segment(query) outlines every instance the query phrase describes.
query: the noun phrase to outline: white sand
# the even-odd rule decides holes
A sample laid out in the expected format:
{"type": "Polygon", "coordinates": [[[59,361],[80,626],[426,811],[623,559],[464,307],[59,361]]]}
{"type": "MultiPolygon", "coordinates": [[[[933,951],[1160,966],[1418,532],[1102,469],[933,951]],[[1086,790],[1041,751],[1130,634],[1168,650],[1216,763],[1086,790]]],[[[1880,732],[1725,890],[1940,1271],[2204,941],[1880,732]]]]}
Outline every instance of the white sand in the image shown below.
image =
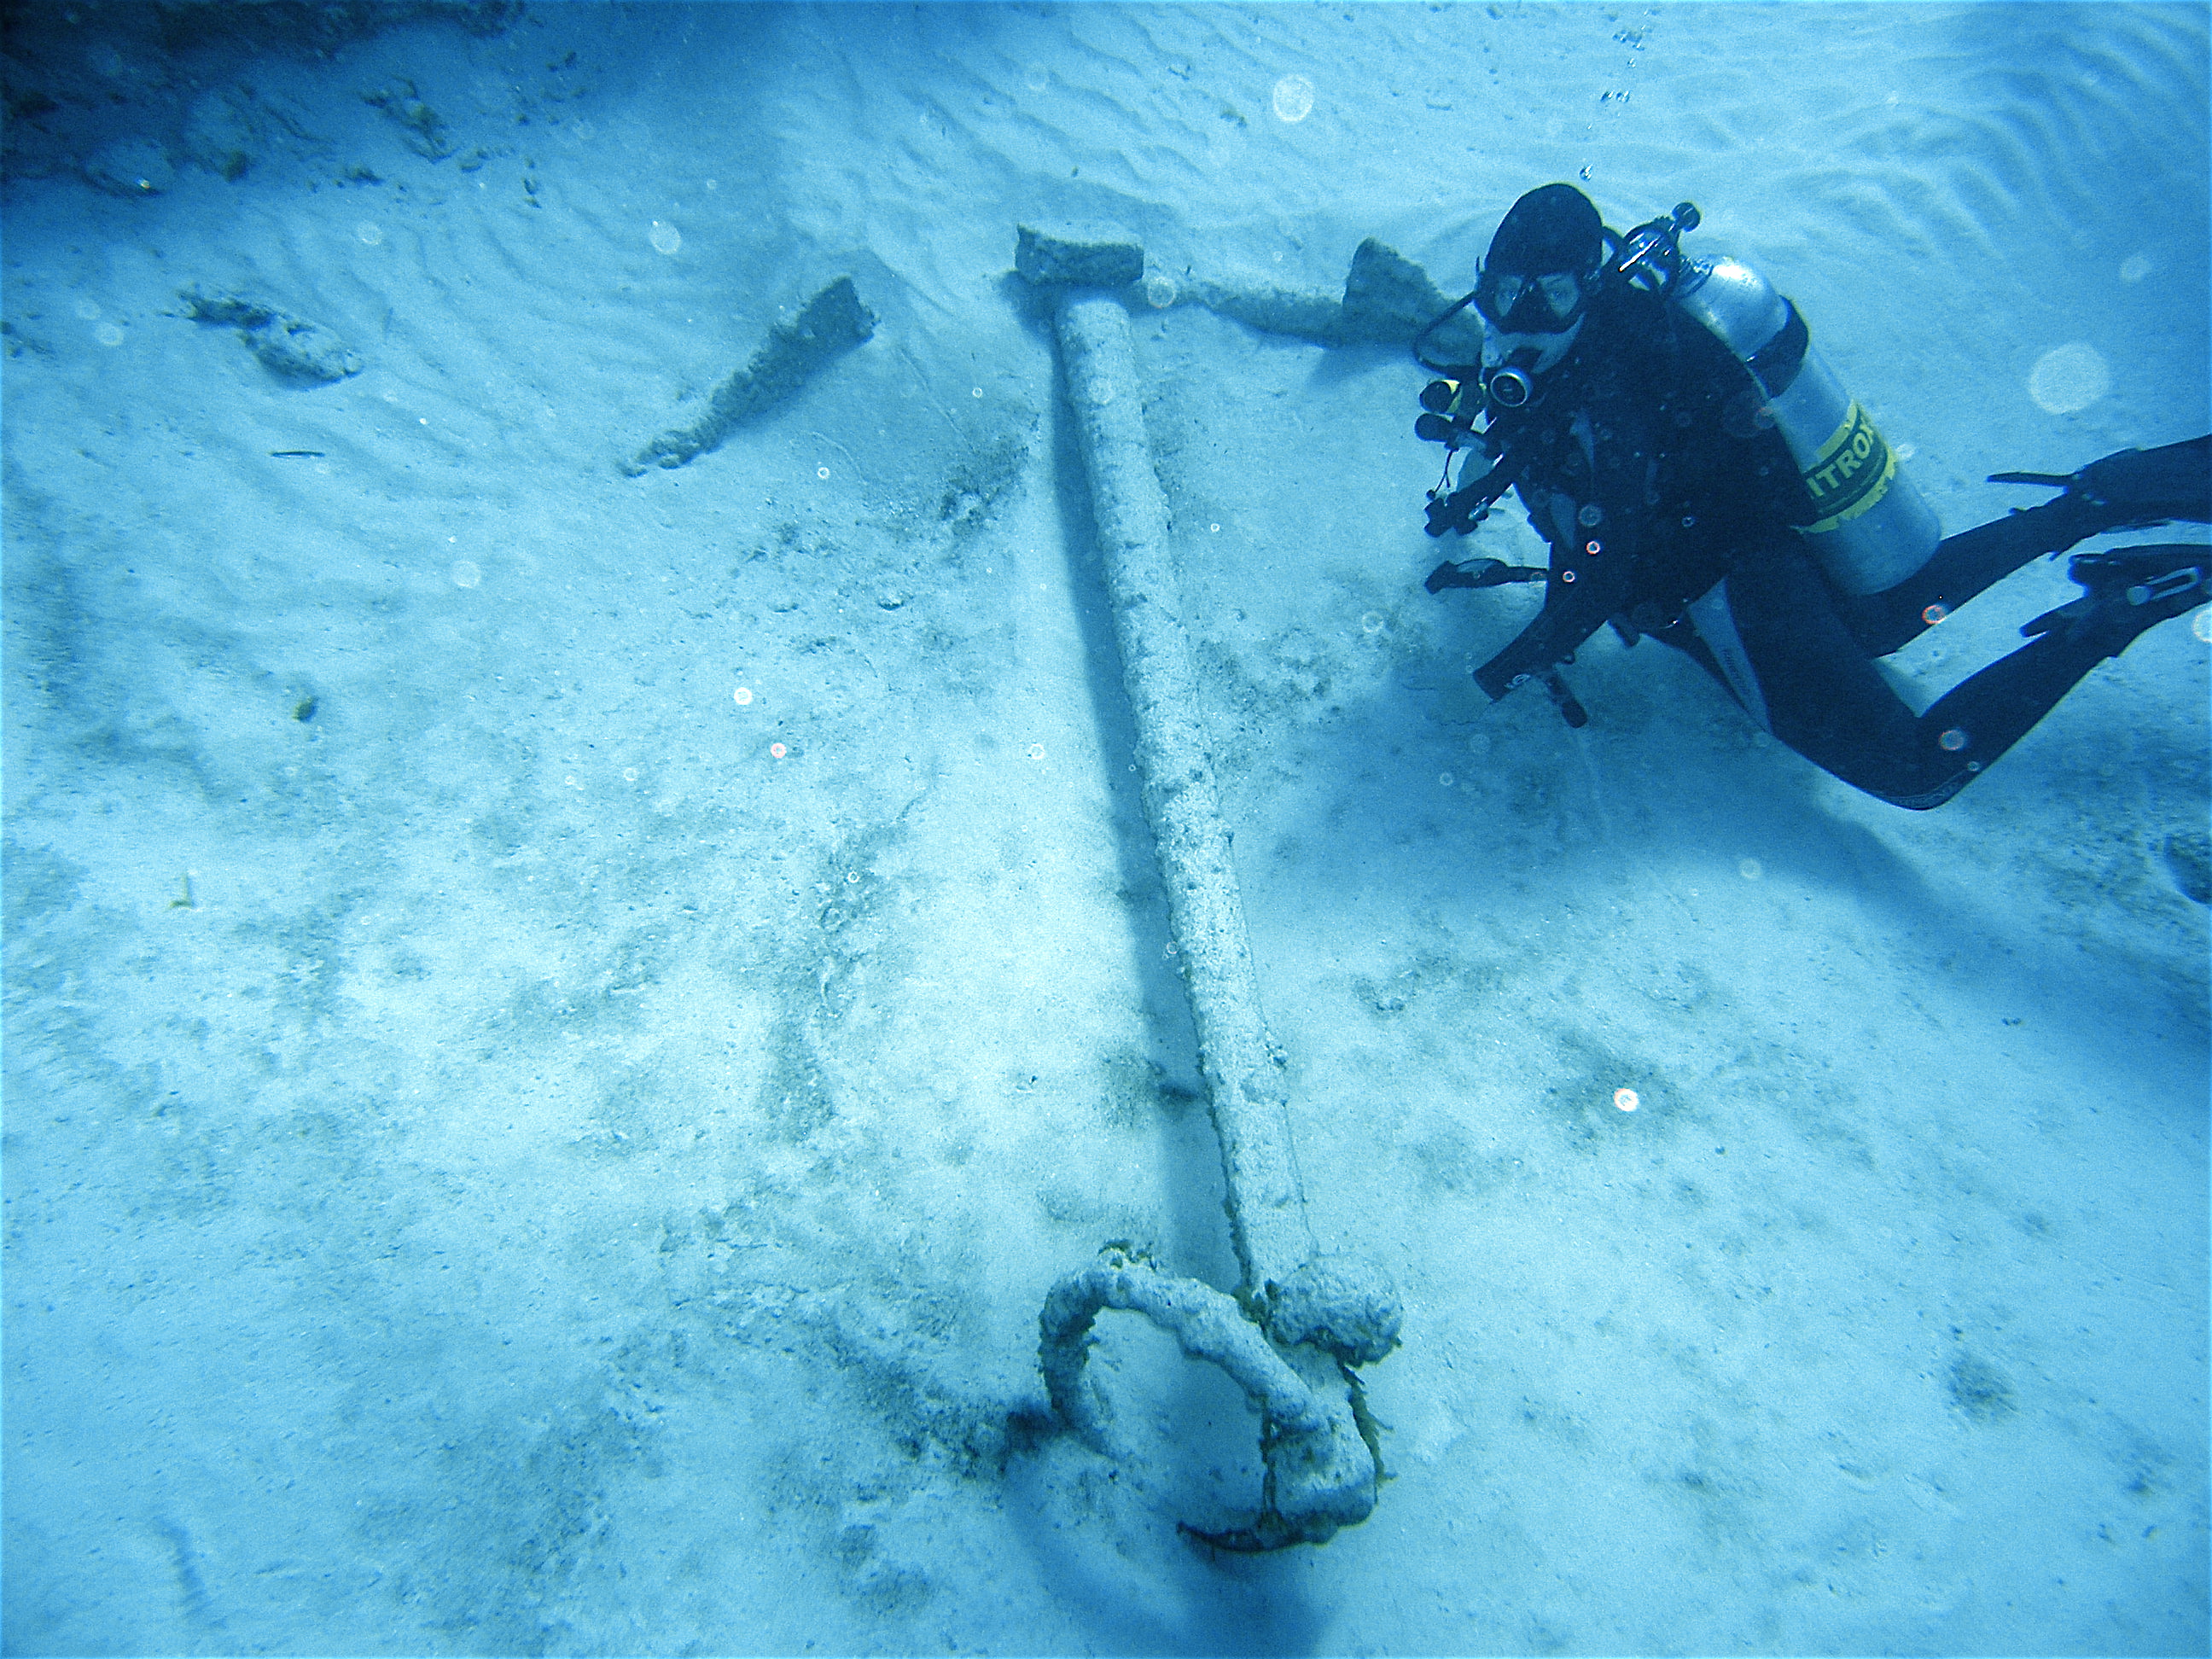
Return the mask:
{"type": "MultiPolygon", "coordinates": [[[[1616,227],[1696,200],[1698,249],[1750,258],[1790,293],[1951,530],[2044,496],[1979,482],[2200,432],[2207,412],[2207,14],[2202,6],[537,9],[486,38],[427,22],[308,56],[216,44],[167,57],[120,12],[46,16],[27,44],[61,107],[18,118],[5,241],[9,972],[5,1645],[9,1652],[2202,1652],[2206,1640],[2206,909],[2178,892],[2161,848],[2206,823],[2207,647],[2176,622],[2100,671],[1985,779],[1933,815],[1863,799],[1765,739],[1686,660],[1600,637],[1572,672],[1593,722],[1571,733],[1540,695],[1488,708],[1464,678],[1526,615],[1521,590],[1430,597],[1412,362],[1263,335],[1187,304],[1139,319],[1153,422],[1270,1022],[1286,1054],[1316,1231],[1393,1273],[1408,1303],[1405,1347],[1365,1373],[1393,1479],[1372,1520],[1318,1550],[1217,1561],[1174,1532],[1250,1512],[1256,1425],[1226,1383],[1119,1317],[1093,1360],[1134,1449],[1118,1468],[1043,1428],[1034,1322],[1047,1285],[1116,1237],[1229,1285],[1217,1166],[1140,814],[1082,481],[1048,341],[1008,275],[1021,219],[1111,215],[1142,235],[1156,273],[1336,288],[1361,237],[1389,240],[1455,295],[1515,194],[1578,173],[1616,227]],[[873,339],[690,467],[625,479],[617,464],[698,409],[776,319],[848,273],[880,319],[873,339]],[[234,288],[334,331],[367,365],[338,385],[288,386],[175,298],[195,282],[234,288]],[[2065,347],[2096,353],[2109,387],[2067,414],[2031,398],[2038,363],[2065,347]],[[452,154],[362,100],[409,78],[452,154]],[[1311,83],[1304,119],[1273,113],[1286,76],[1311,83]]],[[[2022,573],[1905,653],[1931,696],[2074,589],[2051,564],[2022,573]]],[[[1479,544],[1535,557],[1515,514],[1479,544]]]]}

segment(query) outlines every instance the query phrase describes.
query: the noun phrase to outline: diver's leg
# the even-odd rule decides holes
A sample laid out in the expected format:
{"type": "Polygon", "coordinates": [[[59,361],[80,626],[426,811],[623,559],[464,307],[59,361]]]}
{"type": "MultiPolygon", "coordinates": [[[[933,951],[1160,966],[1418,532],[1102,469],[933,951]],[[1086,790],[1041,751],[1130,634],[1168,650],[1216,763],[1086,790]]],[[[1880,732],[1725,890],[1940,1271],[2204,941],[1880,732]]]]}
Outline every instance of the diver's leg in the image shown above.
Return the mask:
{"type": "Polygon", "coordinates": [[[2082,599],[2038,618],[2022,629],[2031,642],[1954,687],[1919,717],[1922,735],[1932,732],[1939,747],[1978,772],[2027,733],[2091,668],[2122,653],[2149,629],[2206,603],[2212,574],[2212,550],[2200,545],[2167,544],[2076,556],[2070,574],[2088,590],[2082,599]]]}
{"type": "MultiPolygon", "coordinates": [[[[2199,548],[2193,593],[2177,588],[2143,604],[2129,601],[2126,588],[2092,582],[2085,610],[2055,623],[2027,646],[1978,672],[1917,717],[1881,677],[1834,605],[1832,592],[1802,551],[1778,548],[1729,578],[1723,587],[1729,622],[1757,681],[1769,731],[1795,750],[1851,785],[1902,807],[1923,811],[1947,801],[2033,727],[2092,667],[2118,653],[2155,623],[2204,602],[2207,560],[2199,548]]],[[[2179,549],[2128,550],[2145,564],[2172,564],[2179,549]]],[[[2118,554],[2086,556],[2092,560],[2121,560],[2118,554]]]]}
{"type": "Polygon", "coordinates": [[[2063,550],[2100,530],[2082,504],[2064,498],[1945,538],[1921,570],[1894,586],[1873,594],[1840,598],[1838,607],[1861,645],[1872,655],[1888,655],[2000,580],[2039,556],[2063,550]]]}
{"type": "Polygon", "coordinates": [[[1916,725],[1915,750],[1898,775],[1921,793],[1911,798],[1888,794],[1896,805],[1921,809],[1941,805],[2029,732],[2089,671],[2117,653],[2093,641],[2053,634],[2041,636],[1960,684],[1925,711],[1916,725]]]}
{"type": "Polygon", "coordinates": [[[1936,622],[2036,557],[2062,551],[2093,535],[2177,520],[2212,520],[2212,436],[2144,451],[2128,450],[2104,458],[2067,478],[2042,480],[2066,483],[2066,492],[2055,500],[1945,538],[1920,571],[1887,591],[1839,599],[1839,610],[1865,649],[1877,657],[1896,651],[1936,622]]]}
{"type": "Polygon", "coordinates": [[[1839,611],[1834,592],[1801,548],[1780,544],[1741,567],[1690,612],[1741,702],[1773,736],[1823,769],[1871,793],[1894,800],[1926,793],[1931,783],[1902,759],[1918,751],[1917,718],[1882,677],[1839,611]]]}

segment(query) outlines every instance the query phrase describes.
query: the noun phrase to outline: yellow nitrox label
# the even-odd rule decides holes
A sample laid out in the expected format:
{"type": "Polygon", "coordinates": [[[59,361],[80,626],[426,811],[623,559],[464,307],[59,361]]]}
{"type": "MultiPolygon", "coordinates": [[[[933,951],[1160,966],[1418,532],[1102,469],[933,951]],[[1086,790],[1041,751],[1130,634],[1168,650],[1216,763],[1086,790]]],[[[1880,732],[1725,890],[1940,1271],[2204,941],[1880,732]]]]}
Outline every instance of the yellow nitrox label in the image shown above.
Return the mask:
{"type": "Polygon", "coordinates": [[[1871,509],[1882,499],[1896,473],[1896,459],[1884,439],[1857,403],[1853,401],[1841,426],[1821,447],[1813,465],[1802,472],[1803,482],[1821,517],[1805,529],[1809,534],[1828,532],[1871,509]]]}

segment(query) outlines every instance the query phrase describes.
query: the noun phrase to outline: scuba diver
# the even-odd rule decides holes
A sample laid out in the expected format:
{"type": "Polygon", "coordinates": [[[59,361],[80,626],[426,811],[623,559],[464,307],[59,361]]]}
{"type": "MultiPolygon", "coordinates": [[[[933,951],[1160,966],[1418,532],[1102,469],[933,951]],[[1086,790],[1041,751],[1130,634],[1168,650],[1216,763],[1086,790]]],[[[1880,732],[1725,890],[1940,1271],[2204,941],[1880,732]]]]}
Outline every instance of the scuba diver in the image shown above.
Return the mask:
{"type": "MultiPolygon", "coordinates": [[[[1758,273],[1733,260],[1690,261],[1678,242],[1699,220],[1692,204],[1620,235],[1578,189],[1553,183],[1522,196],[1497,229],[1474,290],[1421,331],[1414,354],[1433,373],[1416,432],[1449,447],[1443,482],[1429,494],[1428,533],[1470,533],[1510,489],[1551,550],[1548,568],[1518,568],[1495,559],[1452,560],[1431,574],[1428,591],[1542,580],[1541,612],[1474,678],[1493,701],[1532,681],[1545,684],[1572,726],[1588,719],[1559,672],[1592,634],[1608,623],[1629,646],[1646,634],[1691,655],[1773,737],[1845,782],[1905,809],[1942,805],[2023,736],[2088,672],[2158,623],[2206,603],[2212,555],[2199,543],[2143,545],[2075,556],[2069,574],[2085,592],[2025,626],[2030,642],[1980,671],[1916,715],[1875,665],[2028,561],[2096,535],[2177,520],[2212,521],[2212,437],[2111,455],[2069,475],[1999,473],[1991,481],[2059,487],[2058,497],[1946,539],[1875,426],[1812,349],[1804,320],[1758,273]],[[1481,320],[1480,362],[1431,362],[1429,342],[1471,303],[1481,320]],[[1465,451],[1458,487],[1452,489],[1452,457],[1465,451]]],[[[1463,321],[1448,337],[1463,358],[1474,344],[1463,321]]]]}

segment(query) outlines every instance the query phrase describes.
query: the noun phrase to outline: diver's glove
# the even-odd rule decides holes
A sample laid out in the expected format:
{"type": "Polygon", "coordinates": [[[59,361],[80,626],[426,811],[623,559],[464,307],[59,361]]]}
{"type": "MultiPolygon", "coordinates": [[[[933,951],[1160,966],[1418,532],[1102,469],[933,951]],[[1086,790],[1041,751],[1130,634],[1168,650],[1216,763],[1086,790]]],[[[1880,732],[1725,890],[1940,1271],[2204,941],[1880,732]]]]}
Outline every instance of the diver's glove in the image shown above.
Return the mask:
{"type": "Polygon", "coordinates": [[[1488,514],[1496,498],[1484,496],[1480,485],[1474,485],[1449,495],[1432,498],[1426,506],[1426,532],[1432,537],[1440,537],[1449,532],[1471,533],[1488,514]]]}
{"type": "Polygon", "coordinates": [[[2039,484],[2062,488],[2065,493],[2051,505],[2066,504],[2085,510],[2103,531],[2137,528],[2172,520],[2212,521],[2212,435],[2148,450],[2126,449],[2097,460],[2070,476],[2033,472],[2004,472],[1990,475],[1990,482],[2039,484]]]}
{"type": "Polygon", "coordinates": [[[1523,463],[1519,456],[1507,452],[1480,477],[1449,495],[1437,495],[1432,492],[1426,508],[1427,534],[1437,538],[1449,532],[1468,534],[1488,515],[1494,504],[1516,484],[1523,463]]]}

